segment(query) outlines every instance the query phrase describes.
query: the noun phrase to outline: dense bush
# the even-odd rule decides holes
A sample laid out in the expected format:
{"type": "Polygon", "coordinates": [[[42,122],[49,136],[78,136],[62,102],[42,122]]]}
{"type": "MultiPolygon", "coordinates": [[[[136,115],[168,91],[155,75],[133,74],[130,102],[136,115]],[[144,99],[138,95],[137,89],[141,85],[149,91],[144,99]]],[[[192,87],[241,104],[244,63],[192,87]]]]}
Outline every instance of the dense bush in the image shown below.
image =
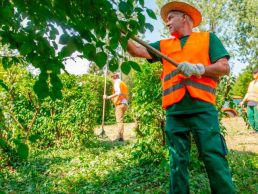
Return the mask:
{"type": "MultiPolygon", "coordinates": [[[[104,81],[103,77],[90,75],[81,76],[67,75],[59,75],[63,84],[62,89],[63,96],[62,99],[53,99],[48,97],[43,100],[38,99],[33,90],[33,85],[37,79],[32,74],[28,73],[26,69],[17,66],[7,70],[4,76],[2,84],[0,104],[2,109],[1,116],[1,125],[0,140],[1,152],[6,154],[13,159],[17,156],[20,158],[27,158],[29,151],[29,147],[46,147],[58,145],[67,146],[82,144],[90,144],[94,139],[93,127],[101,122],[103,100],[102,100],[104,81]]],[[[107,102],[106,111],[106,118],[110,117],[111,113],[111,104],[107,102]]],[[[107,92],[111,91],[112,84],[109,80],[107,83],[107,92]]]]}
{"type": "Polygon", "coordinates": [[[161,107],[161,98],[162,92],[160,79],[161,69],[161,65],[158,63],[153,64],[145,63],[141,65],[142,71],[134,75],[134,87],[132,91],[132,111],[135,119],[137,123],[136,134],[137,132],[137,142],[134,147],[133,156],[136,159],[141,163],[156,162],[161,162],[164,158],[164,154],[166,153],[164,145],[164,112],[161,107]]]}

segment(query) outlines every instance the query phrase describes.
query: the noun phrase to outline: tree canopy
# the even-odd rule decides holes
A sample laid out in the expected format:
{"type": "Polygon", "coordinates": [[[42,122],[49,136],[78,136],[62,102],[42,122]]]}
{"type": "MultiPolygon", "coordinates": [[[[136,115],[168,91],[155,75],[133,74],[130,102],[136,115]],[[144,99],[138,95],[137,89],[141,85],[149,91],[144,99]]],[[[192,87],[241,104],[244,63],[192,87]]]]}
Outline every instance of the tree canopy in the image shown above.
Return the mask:
{"type": "MultiPolygon", "coordinates": [[[[0,20],[0,44],[7,45],[10,50],[18,51],[18,54],[12,57],[4,55],[1,56],[3,66],[6,68],[22,60],[28,64],[40,69],[40,74],[34,88],[40,99],[50,95],[53,98],[60,98],[61,94],[62,84],[58,76],[61,69],[64,69],[63,60],[69,57],[73,52],[78,51],[85,58],[96,63],[100,69],[107,64],[112,71],[119,69],[118,58],[121,57],[118,50],[125,49],[129,37],[138,33],[144,33],[146,29],[153,30],[153,26],[146,22],[144,14],[147,13],[151,18],[156,19],[154,12],[144,6],[144,0],[122,0],[118,1],[110,0],[47,0],[43,1],[39,0],[3,0],[0,4],[1,5],[0,20]],[[121,36],[121,30],[125,31],[125,36],[121,36]]],[[[122,64],[121,68],[124,73],[128,73],[131,68],[138,70],[138,65],[130,61],[126,61],[122,64]]]]}

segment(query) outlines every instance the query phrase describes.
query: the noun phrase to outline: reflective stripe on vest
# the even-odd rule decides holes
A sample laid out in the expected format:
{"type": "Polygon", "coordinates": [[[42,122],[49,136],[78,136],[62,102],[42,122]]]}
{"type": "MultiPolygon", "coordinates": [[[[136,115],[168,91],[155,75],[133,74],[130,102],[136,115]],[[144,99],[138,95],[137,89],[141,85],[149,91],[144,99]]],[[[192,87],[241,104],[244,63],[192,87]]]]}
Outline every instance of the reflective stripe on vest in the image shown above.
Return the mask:
{"type": "Polygon", "coordinates": [[[185,79],[187,80],[183,80],[183,81],[178,83],[163,91],[163,96],[169,95],[169,94],[178,89],[185,87],[186,85],[191,86],[198,89],[203,90],[210,93],[215,95],[215,89],[207,85],[192,81],[189,79],[185,79]]]}
{"type": "MultiPolygon", "coordinates": [[[[218,78],[203,76],[200,78],[193,76],[189,78],[179,73],[177,69],[168,62],[162,58],[163,68],[163,78],[162,82],[163,88],[162,107],[166,108],[171,105],[180,101],[184,96],[187,89],[191,97],[204,101],[208,102],[215,105],[215,90],[217,86],[218,78]]],[[[160,41],[160,48],[161,52],[171,58],[178,63],[184,62],[186,61],[190,63],[195,64],[200,63],[204,65],[209,65],[211,64],[209,56],[209,32],[193,32],[188,38],[182,50],[180,40],[175,38],[176,39],[168,39],[160,41]]]]}

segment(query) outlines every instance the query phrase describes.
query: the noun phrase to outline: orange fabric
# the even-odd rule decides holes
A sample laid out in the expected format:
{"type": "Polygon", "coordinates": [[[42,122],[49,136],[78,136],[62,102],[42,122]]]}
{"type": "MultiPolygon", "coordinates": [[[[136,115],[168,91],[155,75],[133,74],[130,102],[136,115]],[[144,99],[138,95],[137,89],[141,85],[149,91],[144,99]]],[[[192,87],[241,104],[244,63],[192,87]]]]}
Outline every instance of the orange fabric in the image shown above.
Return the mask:
{"type": "MultiPolygon", "coordinates": [[[[114,99],[113,97],[113,101],[115,105],[115,106],[120,105],[123,99],[129,100],[128,99],[128,88],[126,84],[122,81],[120,83],[120,90],[121,94],[120,95],[115,97],[114,99]]],[[[113,93],[115,93],[115,92],[113,88],[113,93]]]]}
{"type": "MultiPolygon", "coordinates": [[[[184,96],[187,89],[192,97],[201,100],[211,103],[215,105],[215,94],[201,88],[206,88],[213,91],[217,87],[217,83],[214,79],[209,77],[203,76],[199,78],[195,76],[188,78],[181,74],[176,74],[170,77],[171,73],[175,73],[176,67],[172,65],[168,62],[162,58],[163,66],[163,82],[162,80],[163,89],[162,106],[164,109],[171,105],[180,101],[184,96]],[[199,85],[199,89],[197,86],[194,85],[199,85]]],[[[194,64],[198,64],[209,65],[211,64],[209,56],[209,32],[192,32],[182,49],[180,44],[180,40],[176,38],[172,39],[166,39],[160,41],[160,46],[161,52],[171,58],[178,63],[184,62],[188,62],[194,64]]]]}

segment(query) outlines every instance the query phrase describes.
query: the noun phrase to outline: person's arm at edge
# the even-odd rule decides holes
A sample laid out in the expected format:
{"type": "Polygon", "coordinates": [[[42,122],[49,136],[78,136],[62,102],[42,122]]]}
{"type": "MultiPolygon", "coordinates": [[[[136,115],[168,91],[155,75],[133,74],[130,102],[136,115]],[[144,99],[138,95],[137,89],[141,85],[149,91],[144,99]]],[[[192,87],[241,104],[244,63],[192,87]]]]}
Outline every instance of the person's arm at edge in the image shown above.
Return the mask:
{"type": "Polygon", "coordinates": [[[129,38],[127,46],[127,50],[131,56],[136,57],[144,58],[148,59],[152,59],[152,57],[149,53],[146,48],[141,45],[137,45],[130,39],[129,38]]]}

